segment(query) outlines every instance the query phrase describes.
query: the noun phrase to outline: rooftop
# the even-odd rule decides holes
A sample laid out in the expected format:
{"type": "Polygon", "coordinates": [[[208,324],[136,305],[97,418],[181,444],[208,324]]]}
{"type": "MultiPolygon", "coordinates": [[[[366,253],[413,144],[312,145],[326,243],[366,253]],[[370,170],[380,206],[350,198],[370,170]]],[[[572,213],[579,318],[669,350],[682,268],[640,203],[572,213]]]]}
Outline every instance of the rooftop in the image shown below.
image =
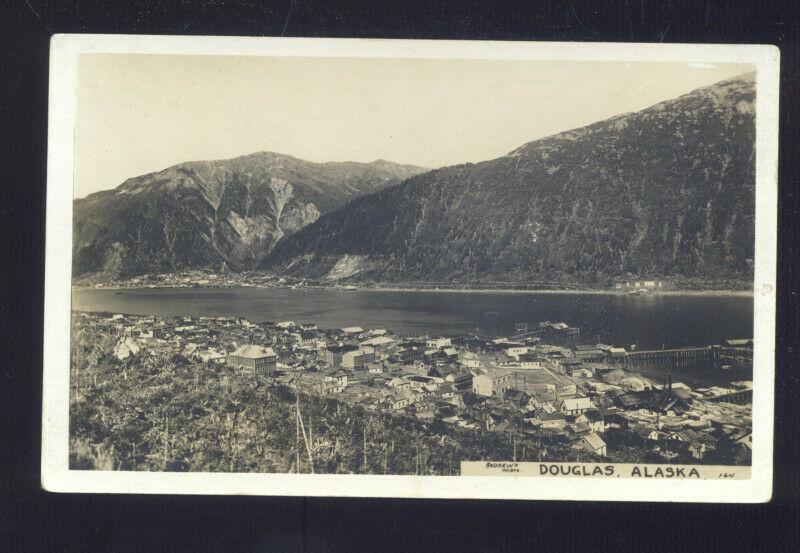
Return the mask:
{"type": "Polygon", "coordinates": [[[230,355],[246,358],[254,359],[270,357],[275,357],[276,355],[273,349],[268,347],[267,348],[257,345],[249,344],[238,348],[230,355]]]}

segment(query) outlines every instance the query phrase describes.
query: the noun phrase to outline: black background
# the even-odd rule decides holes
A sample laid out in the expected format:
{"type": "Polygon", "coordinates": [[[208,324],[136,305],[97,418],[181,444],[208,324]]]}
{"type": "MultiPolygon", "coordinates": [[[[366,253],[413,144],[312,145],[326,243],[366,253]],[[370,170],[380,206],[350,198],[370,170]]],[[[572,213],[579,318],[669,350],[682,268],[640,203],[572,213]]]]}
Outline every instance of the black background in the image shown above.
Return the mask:
{"type": "Polygon", "coordinates": [[[0,105],[2,197],[0,222],[6,250],[2,266],[3,357],[0,366],[1,409],[0,441],[0,551],[220,551],[343,550],[418,551],[469,549],[488,551],[537,550],[800,551],[798,436],[798,369],[793,348],[800,346],[797,340],[797,247],[800,69],[800,5],[796,2],[684,2],[625,0],[614,2],[540,2],[520,7],[504,2],[280,2],[192,0],[114,2],[5,0],[0,19],[0,80],[4,97],[0,105]],[[712,505],[554,502],[328,499],[183,496],[72,495],[45,493],[39,488],[46,149],[48,48],[52,33],[114,33],[398,38],[778,44],[781,49],[781,114],[779,246],[775,469],[773,502],[762,505],[712,505]]]}

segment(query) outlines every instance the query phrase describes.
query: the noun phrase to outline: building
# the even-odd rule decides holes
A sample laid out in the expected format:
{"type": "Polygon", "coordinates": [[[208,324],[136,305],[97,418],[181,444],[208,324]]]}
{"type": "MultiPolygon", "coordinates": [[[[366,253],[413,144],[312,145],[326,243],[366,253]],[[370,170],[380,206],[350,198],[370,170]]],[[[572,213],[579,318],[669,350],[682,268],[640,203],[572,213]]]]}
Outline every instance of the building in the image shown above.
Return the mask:
{"type": "Polygon", "coordinates": [[[502,396],[506,390],[512,387],[512,371],[504,369],[495,370],[481,371],[473,377],[472,382],[473,392],[480,395],[489,397],[493,395],[502,396]]]}
{"type": "Polygon", "coordinates": [[[607,448],[606,444],[598,434],[594,432],[591,432],[581,438],[581,442],[580,443],[583,449],[588,452],[596,455],[605,457],[607,454],[607,448]]]}
{"type": "Polygon", "coordinates": [[[452,383],[454,389],[459,392],[464,392],[472,389],[473,379],[472,374],[466,371],[459,371],[448,374],[445,378],[446,381],[452,383]]]}
{"type": "Polygon", "coordinates": [[[364,341],[360,343],[362,347],[369,347],[379,351],[384,351],[397,342],[395,340],[386,336],[377,336],[364,341]]]}
{"type": "Polygon", "coordinates": [[[270,374],[275,370],[277,363],[277,356],[273,349],[251,344],[240,347],[226,357],[226,363],[232,366],[244,369],[255,374],[270,374]]]}
{"type": "Polygon", "coordinates": [[[624,348],[616,347],[610,347],[608,350],[608,354],[611,359],[619,359],[627,357],[627,352],[624,348]]]}
{"type": "Polygon", "coordinates": [[[140,349],[139,345],[132,339],[128,337],[119,340],[114,347],[114,356],[120,360],[124,360],[139,353],[140,349]]]}
{"type": "Polygon", "coordinates": [[[333,367],[341,365],[344,353],[354,351],[359,349],[358,346],[348,344],[346,345],[329,345],[323,352],[323,359],[327,365],[333,367]]]}
{"type": "Polygon", "coordinates": [[[224,364],[226,360],[226,356],[225,353],[209,349],[205,351],[197,352],[196,355],[202,362],[216,364],[224,364]]]}
{"type": "Polygon", "coordinates": [[[584,412],[579,418],[583,420],[591,429],[594,432],[599,433],[603,433],[606,429],[604,417],[596,410],[591,409],[584,412]]]}
{"type": "Polygon", "coordinates": [[[574,356],[583,361],[601,361],[605,359],[605,352],[595,346],[587,345],[576,345],[574,348],[574,356]]]}
{"type": "Polygon", "coordinates": [[[567,415],[577,416],[592,408],[593,406],[590,399],[586,397],[580,397],[578,398],[567,398],[562,400],[559,407],[562,412],[567,415]]]}
{"type": "Polygon", "coordinates": [[[572,327],[563,322],[553,323],[547,321],[538,323],[534,331],[536,335],[544,342],[550,344],[568,344],[573,343],[580,337],[580,329],[576,327],[572,327]]]}
{"type": "Polygon", "coordinates": [[[458,358],[458,353],[456,349],[451,347],[446,347],[441,350],[443,353],[447,361],[456,361],[458,358]]]}
{"type": "Polygon", "coordinates": [[[325,381],[328,392],[338,393],[348,386],[348,373],[342,370],[336,370],[325,373],[325,381]]]}
{"type": "Polygon", "coordinates": [[[540,415],[539,419],[541,422],[541,429],[560,430],[566,428],[566,422],[564,413],[556,411],[558,412],[548,413],[540,415]]]}
{"type": "Polygon", "coordinates": [[[354,368],[358,366],[363,366],[368,363],[374,361],[375,357],[375,352],[373,348],[369,347],[364,347],[343,353],[341,357],[341,366],[347,368],[354,368]]]}
{"type": "Polygon", "coordinates": [[[451,346],[451,339],[447,338],[435,338],[426,340],[426,349],[440,349],[451,346]]]}

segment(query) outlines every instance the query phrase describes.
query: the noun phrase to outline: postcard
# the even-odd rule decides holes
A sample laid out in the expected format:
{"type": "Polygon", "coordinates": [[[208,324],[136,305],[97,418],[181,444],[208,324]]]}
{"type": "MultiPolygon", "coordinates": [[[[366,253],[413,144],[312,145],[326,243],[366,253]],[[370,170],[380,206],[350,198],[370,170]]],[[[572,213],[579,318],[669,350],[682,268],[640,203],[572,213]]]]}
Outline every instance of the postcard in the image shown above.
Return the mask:
{"type": "Polygon", "coordinates": [[[765,502],[772,492],[779,51],[773,46],[56,35],[51,44],[49,108],[42,486],[53,492],[149,493],[714,502],[765,502]]]}

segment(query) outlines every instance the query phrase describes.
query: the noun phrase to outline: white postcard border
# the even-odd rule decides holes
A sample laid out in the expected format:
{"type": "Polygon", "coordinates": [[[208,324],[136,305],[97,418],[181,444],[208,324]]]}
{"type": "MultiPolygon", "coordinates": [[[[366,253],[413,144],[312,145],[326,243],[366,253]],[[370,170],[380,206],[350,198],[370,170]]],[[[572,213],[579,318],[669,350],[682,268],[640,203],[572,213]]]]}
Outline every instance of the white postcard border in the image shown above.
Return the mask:
{"type": "Polygon", "coordinates": [[[42,452],[42,487],[56,492],[143,493],[316,496],[600,500],[712,502],[763,502],[771,499],[772,483],[777,217],[778,99],[779,49],[768,45],[717,45],[459,41],[148,36],[126,35],[55,35],[51,38],[49,99],[45,274],[44,365],[42,452]],[[78,56],[89,53],[124,53],[190,55],[471,59],[731,63],[754,63],[757,69],[756,128],[756,229],[754,315],[754,373],[752,478],[748,480],[596,479],[580,477],[525,478],[527,477],[267,474],[188,473],[77,471],[68,469],[70,326],[73,176],[78,56]]]}

